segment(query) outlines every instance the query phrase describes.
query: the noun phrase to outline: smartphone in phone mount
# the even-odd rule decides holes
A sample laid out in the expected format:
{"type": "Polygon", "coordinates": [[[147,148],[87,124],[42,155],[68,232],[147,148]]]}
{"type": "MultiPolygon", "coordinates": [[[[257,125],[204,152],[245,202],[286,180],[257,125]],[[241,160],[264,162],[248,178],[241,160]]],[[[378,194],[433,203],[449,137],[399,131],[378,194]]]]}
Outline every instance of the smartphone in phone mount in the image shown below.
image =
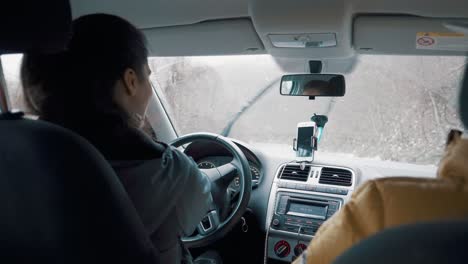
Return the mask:
{"type": "Polygon", "coordinates": [[[297,136],[293,142],[293,148],[296,152],[296,161],[301,162],[312,162],[314,158],[314,153],[317,148],[317,140],[316,136],[317,130],[317,126],[315,122],[302,122],[297,124],[297,136]]]}

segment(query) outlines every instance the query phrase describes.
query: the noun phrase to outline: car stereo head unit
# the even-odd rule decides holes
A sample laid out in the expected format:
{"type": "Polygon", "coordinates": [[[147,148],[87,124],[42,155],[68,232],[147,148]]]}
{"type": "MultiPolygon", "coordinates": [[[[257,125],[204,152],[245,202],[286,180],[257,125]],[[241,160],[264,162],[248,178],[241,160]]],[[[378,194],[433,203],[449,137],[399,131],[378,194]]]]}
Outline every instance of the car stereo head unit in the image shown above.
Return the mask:
{"type": "Polygon", "coordinates": [[[315,200],[300,199],[292,197],[287,201],[286,212],[285,210],[286,215],[290,215],[308,218],[325,220],[328,211],[329,203],[315,200]]]}
{"type": "Polygon", "coordinates": [[[271,228],[278,230],[295,233],[300,233],[313,236],[322,223],[334,214],[340,207],[342,203],[342,199],[321,196],[305,195],[294,193],[279,192],[277,195],[277,203],[275,207],[275,212],[271,224],[271,228]]]}

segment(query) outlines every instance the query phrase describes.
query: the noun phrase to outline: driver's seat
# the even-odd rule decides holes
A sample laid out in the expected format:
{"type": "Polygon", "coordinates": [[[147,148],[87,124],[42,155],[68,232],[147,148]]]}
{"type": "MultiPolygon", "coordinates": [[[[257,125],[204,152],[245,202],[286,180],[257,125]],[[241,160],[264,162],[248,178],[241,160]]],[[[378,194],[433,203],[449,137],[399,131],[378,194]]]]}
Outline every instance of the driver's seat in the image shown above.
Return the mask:
{"type": "MultiPolygon", "coordinates": [[[[136,211],[116,175],[110,166],[98,151],[85,140],[72,132],[46,122],[23,119],[20,114],[14,114],[3,111],[0,118],[0,263],[155,263],[157,253],[148,237],[136,211]]],[[[49,1],[33,1],[15,0],[7,6],[2,5],[0,16],[0,54],[31,51],[54,52],[65,46],[71,23],[71,13],[68,1],[59,0],[49,1]]],[[[0,81],[0,96],[4,90],[0,81]]]]}

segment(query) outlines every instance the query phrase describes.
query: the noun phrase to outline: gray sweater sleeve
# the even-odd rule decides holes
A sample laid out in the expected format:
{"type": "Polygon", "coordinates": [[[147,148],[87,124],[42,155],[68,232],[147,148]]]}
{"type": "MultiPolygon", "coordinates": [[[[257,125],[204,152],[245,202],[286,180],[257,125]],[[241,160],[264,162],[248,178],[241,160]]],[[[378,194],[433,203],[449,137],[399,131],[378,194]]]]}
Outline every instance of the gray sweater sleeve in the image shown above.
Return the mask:
{"type": "Polygon", "coordinates": [[[149,233],[153,233],[165,221],[173,221],[174,225],[180,233],[180,235],[191,235],[200,221],[207,212],[212,202],[210,181],[198,168],[196,163],[190,158],[178,150],[172,147],[168,147],[164,152],[161,158],[148,161],[113,161],[112,164],[124,185],[138,212],[143,222],[149,233]],[[169,219],[169,214],[174,211],[175,218],[169,219]]]}
{"type": "Polygon", "coordinates": [[[198,168],[196,163],[189,157],[177,150],[174,150],[173,155],[174,162],[180,161],[187,166],[186,170],[189,174],[185,182],[181,185],[179,190],[181,194],[175,204],[176,210],[177,220],[183,233],[181,235],[186,236],[191,235],[194,231],[198,224],[208,211],[212,203],[211,188],[211,182],[198,168]]]}

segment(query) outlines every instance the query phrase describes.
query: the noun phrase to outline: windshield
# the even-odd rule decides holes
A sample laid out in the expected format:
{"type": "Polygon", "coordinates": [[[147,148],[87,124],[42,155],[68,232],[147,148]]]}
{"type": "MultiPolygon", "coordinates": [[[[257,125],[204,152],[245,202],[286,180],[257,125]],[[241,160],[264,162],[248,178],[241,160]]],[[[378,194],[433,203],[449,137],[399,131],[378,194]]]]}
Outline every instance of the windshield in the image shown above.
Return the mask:
{"type": "MultiPolygon", "coordinates": [[[[292,152],[292,143],[297,134],[297,123],[308,121],[314,113],[328,115],[329,119],[318,147],[320,153],[329,153],[354,157],[422,164],[437,165],[442,155],[447,133],[452,128],[462,128],[457,112],[457,97],[465,63],[465,57],[388,56],[378,55],[360,56],[353,71],[345,75],[347,86],[345,97],[332,98],[320,98],[309,101],[307,97],[279,96],[279,80],[284,73],[270,55],[252,55],[248,56],[175,57],[155,57],[148,59],[153,72],[151,79],[179,135],[195,132],[208,132],[225,134],[263,149],[292,152]]],[[[3,55],[1,58],[12,108],[25,109],[19,78],[20,55],[3,55]]]]}
{"type": "Polygon", "coordinates": [[[360,56],[353,71],[345,75],[347,88],[345,97],[309,99],[305,97],[279,96],[279,80],[284,73],[269,54],[247,56],[237,56],[150,58],[150,66],[153,72],[152,80],[170,116],[179,135],[195,132],[225,133],[232,137],[260,147],[274,146],[290,150],[297,133],[297,123],[308,121],[314,113],[328,115],[329,119],[319,145],[319,152],[346,154],[357,157],[421,164],[437,164],[443,152],[446,136],[450,128],[462,128],[457,112],[457,96],[465,61],[464,57],[378,56],[360,56]]]}

